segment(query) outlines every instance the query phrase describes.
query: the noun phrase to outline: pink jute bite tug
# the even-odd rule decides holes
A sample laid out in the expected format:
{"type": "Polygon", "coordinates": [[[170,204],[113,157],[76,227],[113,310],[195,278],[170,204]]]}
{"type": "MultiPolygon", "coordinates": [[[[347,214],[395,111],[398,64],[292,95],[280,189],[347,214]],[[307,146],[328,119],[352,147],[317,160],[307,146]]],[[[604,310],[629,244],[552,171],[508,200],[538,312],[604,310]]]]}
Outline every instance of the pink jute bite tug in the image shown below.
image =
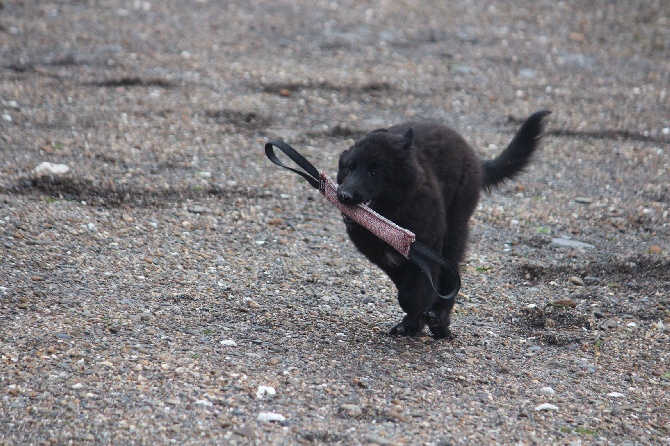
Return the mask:
{"type": "Polygon", "coordinates": [[[334,183],[324,172],[320,172],[320,182],[319,189],[329,202],[336,206],[340,211],[350,217],[359,224],[367,229],[376,236],[387,243],[405,257],[409,258],[410,247],[416,238],[414,233],[397,225],[379,214],[364,204],[353,206],[343,205],[337,198],[337,189],[334,183]]]}

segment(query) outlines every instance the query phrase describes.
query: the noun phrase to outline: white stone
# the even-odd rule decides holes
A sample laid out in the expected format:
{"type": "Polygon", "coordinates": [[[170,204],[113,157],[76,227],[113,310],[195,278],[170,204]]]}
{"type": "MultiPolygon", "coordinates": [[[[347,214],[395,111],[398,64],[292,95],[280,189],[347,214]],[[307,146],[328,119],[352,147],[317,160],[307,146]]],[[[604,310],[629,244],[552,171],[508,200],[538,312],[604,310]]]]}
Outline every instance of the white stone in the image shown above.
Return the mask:
{"type": "Polygon", "coordinates": [[[543,386],[540,390],[540,393],[545,394],[554,394],[555,392],[553,388],[548,386],[544,387],[543,386]]]}
{"type": "Polygon", "coordinates": [[[196,405],[200,405],[210,407],[214,406],[213,405],[213,403],[208,400],[202,399],[201,400],[197,400],[195,403],[196,405]]]}
{"type": "Polygon", "coordinates": [[[258,416],[257,417],[257,421],[264,422],[282,422],[286,420],[286,419],[282,414],[273,412],[260,412],[258,416]]]}
{"type": "Polygon", "coordinates": [[[625,397],[625,395],[621,393],[617,392],[611,392],[607,394],[607,396],[615,398],[620,398],[625,397]]]}
{"type": "Polygon", "coordinates": [[[48,162],[42,162],[34,169],[34,173],[37,177],[48,175],[61,175],[65,174],[69,171],[69,167],[64,164],[55,164],[48,162]]]}
{"type": "Polygon", "coordinates": [[[274,387],[270,386],[267,386],[259,385],[256,394],[257,399],[261,399],[266,395],[270,397],[276,395],[276,391],[274,387]]]}
{"type": "Polygon", "coordinates": [[[220,342],[222,343],[221,344],[225,346],[237,346],[236,342],[232,340],[224,340],[220,342]]]}
{"type": "Polygon", "coordinates": [[[547,411],[552,410],[557,411],[558,409],[558,407],[554,405],[548,403],[544,403],[535,407],[535,411],[547,411]]]}
{"type": "Polygon", "coordinates": [[[551,246],[558,247],[568,247],[575,248],[590,249],[596,247],[590,244],[569,239],[561,238],[553,238],[552,241],[551,246]]]}

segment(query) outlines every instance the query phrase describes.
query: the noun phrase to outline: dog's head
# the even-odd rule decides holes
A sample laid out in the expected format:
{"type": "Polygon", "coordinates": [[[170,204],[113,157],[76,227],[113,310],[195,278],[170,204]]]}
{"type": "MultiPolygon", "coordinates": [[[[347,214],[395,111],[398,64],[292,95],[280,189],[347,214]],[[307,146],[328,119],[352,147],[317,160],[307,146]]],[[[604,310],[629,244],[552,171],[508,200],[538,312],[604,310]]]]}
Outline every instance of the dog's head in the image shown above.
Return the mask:
{"type": "Polygon", "coordinates": [[[392,133],[385,129],[375,130],[358,141],[350,148],[340,155],[337,179],[338,186],[337,197],[342,204],[353,205],[364,203],[373,208],[381,201],[389,200],[397,191],[396,189],[406,183],[414,170],[414,163],[411,156],[414,134],[413,129],[409,128],[404,134],[392,133]]]}

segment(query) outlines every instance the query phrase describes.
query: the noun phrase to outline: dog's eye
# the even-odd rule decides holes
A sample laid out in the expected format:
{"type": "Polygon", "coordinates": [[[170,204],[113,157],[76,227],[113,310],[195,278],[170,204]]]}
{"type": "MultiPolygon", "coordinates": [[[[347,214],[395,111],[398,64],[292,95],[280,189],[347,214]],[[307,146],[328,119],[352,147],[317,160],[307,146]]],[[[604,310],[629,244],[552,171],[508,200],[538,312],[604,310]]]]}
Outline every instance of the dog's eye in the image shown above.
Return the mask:
{"type": "Polygon", "coordinates": [[[378,176],[377,175],[378,173],[376,168],[372,167],[374,168],[370,168],[369,172],[369,176],[372,177],[378,176]]]}

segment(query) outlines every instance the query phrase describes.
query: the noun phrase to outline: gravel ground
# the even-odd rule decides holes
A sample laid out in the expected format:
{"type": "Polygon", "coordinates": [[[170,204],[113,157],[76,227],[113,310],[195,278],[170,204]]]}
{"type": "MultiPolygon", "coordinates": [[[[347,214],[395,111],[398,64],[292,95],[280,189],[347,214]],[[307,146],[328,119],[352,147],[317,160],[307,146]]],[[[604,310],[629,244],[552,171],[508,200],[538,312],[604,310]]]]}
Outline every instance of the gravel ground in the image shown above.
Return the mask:
{"type": "Polygon", "coordinates": [[[0,439],[1,445],[98,444],[567,444],[670,444],[670,188],[670,15],[667,1],[516,2],[260,1],[25,1],[0,0],[0,439]],[[483,199],[472,221],[472,241],[452,326],[455,341],[390,337],[385,332],[402,317],[391,282],[351,246],[336,210],[296,176],[272,166],[261,151],[267,138],[284,137],[318,166],[334,173],[338,154],[364,132],[415,117],[435,117],[457,128],[487,158],[501,151],[527,114],[545,108],[553,110],[543,150],[525,175],[483,199]],[[43,162],[68,165],[68,173],[37,175],[33,169],[43,162]]]}

